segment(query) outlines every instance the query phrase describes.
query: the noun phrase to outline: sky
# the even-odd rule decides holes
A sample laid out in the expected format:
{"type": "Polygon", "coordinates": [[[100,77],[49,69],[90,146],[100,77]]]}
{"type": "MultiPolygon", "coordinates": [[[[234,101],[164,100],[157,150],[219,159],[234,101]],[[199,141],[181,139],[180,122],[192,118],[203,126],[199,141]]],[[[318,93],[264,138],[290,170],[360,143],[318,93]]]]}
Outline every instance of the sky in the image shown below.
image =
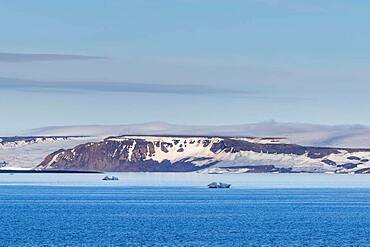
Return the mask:
{"type": "Polygon", "coordinates": [[[285,122],[302,122],[326,124],[359,124],[370,125],[370,116],[367,109],[370,104],[370,24],[370,1],[325,0],[231,0],[227,1],[215,0],[134,0],[130,1],[118,0],[103,1],[99,0],[80,1],[68,0],[2,0],[0,11],[0,104],[1,132],[16,131],[45,126],[100,124],[124,124],[141,122],[162,121],[179,124],[206,125],[238,124],[273,120],[285,122]]]}

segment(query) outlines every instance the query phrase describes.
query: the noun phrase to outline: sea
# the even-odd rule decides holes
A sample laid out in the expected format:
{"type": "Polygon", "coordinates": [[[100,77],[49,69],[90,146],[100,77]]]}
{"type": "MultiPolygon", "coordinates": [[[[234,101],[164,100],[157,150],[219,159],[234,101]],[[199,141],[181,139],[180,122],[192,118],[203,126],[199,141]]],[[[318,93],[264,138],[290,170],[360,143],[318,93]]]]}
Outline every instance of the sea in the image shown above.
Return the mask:
{"type": "Polygon", "coordinates": [[[308,174],[209,174],[187,173],[118,173],[96,174],[0,174],[0,246],[233,246],[370,246],[370,175],[308,174]],[[214,181],[219,181],[233,184],[230,189],[208,189],[207,184],[214,181]],[[104,175],[113,175],[119,177],[119,181],[102,181],[104,175]]]}

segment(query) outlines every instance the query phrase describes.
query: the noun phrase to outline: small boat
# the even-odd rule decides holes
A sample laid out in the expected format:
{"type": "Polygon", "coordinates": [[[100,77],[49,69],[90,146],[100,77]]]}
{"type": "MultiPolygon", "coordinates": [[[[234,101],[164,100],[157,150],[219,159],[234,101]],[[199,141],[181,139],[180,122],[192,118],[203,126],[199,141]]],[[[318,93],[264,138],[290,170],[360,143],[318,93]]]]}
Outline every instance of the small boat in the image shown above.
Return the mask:
{"type": "Polygon", "coordinates": [[[220,182],[216,183],[218,182],[213,182],[209,184],[208,183],[208,188],[230,188],[231,184],[224,183],[220,182]]]}
{"type": "Polygon", "coordinates": [[[218,188],[230,188],[231,184],[223,183],[220,182],[218,188]]]}
{"type": "Polygon", "coordinates": [[[106,176],[101,180],[110,181],[115,181],[119,180],[118,177],[112,176],[106,176]]]}

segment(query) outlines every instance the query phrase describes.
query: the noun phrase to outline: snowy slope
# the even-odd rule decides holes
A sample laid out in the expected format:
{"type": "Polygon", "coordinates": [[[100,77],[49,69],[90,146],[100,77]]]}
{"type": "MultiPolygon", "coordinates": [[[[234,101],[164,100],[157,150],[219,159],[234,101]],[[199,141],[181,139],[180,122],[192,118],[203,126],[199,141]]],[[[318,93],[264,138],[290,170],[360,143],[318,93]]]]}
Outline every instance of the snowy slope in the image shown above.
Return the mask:
{"type": "Polygon", "coordinates": [[[84,143],[88,142],[90,140],[96,140],[95,138],[87,137],[54,137],[0,137],[0,169],[29,169],[34,167],[40,163],[44,158],[48,154],[62,148],[68,148],[84,143]]]}
{"type": "MultiPolygon", "coordinates": [[[[252,124],[221,126],[197,126],[177,125],[160,122],[155,122],[139,124],[121,125],[70,126],[48,127],[30,130],[18,134],[22,136],[42,136],[46,137],[55,136],[92,136],[89,138],[70,138],[67,140],[60,139],[54,140],[52,139],[42,140],[42,138],[36,142],[23,142],[19,141],[14,143],[0,144],[0,167],[7,163],[7,167],[18,168],[31,168],[38,164],[49,154],[61,148],[67,149],[90,141],[99,141],[109,136],[132,135],[184,135],[197,136],[201,135],[216,136],[242,136],[246,137],[250,136],[263,137],[282,137],[287,139],[283,142],[298,144],[308,146],[317,146],[356,148],[370,148],[370,128],[359,125],[340,125],[336,126],[290,123],[280,123],[272,121],[252,124]]],[[[260,163],[269,164],[274,160],[260,162],[260,163]]]]}
{"type": "Polygon", "coordinates": [[[317,147],[308,147],[283,143],[285,139],[262,138],[217,137],[194,136],[121,136],[107,138],[102,141],[78,146],[72,149],[58,151],[47,156],[37,169],[62,169],[116,171],[194,171],[210,173],[223,173],[230,172],[234,173],[247,172],[324,172],[347,173],[366,173],[370,171],[370,149],[321,148],[317,147]]]}

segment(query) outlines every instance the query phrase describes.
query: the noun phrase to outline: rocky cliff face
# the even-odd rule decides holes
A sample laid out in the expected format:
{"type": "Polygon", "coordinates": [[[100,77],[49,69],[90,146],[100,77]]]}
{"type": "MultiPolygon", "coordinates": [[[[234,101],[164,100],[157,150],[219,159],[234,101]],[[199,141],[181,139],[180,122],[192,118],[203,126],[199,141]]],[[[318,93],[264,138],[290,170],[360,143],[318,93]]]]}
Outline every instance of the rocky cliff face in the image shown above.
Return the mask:
{"type": "Polygon", "coordinates": [[[309,147],[284,143],[284,139],[268,138],[206,137],[179,136],[121,136],[107,138],[102,141],[83,144],[67,150],[61,149],[47,156],[35,169],[55,169],[82,170],[148,172],[174,172],[195,171],[211,173],[239,172],[325,172],[348,173],[365,173],[370,172],[370,149],[348,149],[309,147]]]}

